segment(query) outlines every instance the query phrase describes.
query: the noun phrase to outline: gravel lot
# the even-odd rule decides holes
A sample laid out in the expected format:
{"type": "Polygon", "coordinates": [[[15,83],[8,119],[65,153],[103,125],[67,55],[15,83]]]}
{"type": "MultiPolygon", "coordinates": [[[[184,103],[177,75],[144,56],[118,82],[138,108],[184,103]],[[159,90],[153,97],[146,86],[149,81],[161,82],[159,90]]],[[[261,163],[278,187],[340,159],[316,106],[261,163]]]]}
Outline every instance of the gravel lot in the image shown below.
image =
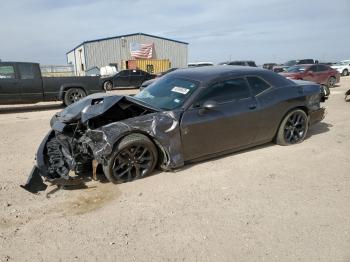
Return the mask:
{"type": "MultiPolygon", "coordinates": [[[[34,163],[34,157],[37,147],[49,129],[49,120],[56,111],[61,110],[60,103],[41,103],[36,105],[0,106],[0,161],[2,168],[0,176],[0,261],[279,261],[350,261],[350,102],[344,102],[344,92],[350,88],[350,77],[342,77],[340,85],[332,89],[330,99],[325,103],[328,113],[324,121],[310,129],[308,139],[301,144],[285,147],[268,144],[252,149],[188,166],[175,172],[165,172],[134,182],[116,185],[91,181],[86,189],[60,190],[49,197],[45,194],[56,187],[51,187],[44,193],[33,195],[18,186],[24,183],[34,163]]],[[[134,89],[117,92],[134,92],[134,89]]]]}

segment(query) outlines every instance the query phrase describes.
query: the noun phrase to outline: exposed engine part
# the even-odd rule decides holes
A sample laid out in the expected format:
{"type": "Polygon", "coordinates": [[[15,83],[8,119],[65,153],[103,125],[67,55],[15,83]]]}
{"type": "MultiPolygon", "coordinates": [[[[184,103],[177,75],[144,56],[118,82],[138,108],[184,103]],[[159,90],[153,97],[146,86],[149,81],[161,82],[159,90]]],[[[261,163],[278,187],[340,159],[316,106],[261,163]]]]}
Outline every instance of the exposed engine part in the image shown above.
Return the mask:
{"type": "Polygon", "coordinates": [[[48,165],[48,169],[47,169],[51,179],[58,178],[63,178],[68,179],[69,177],[68,173],[70,169],[68,163],[64,160],[66,159],[64,155],[60,149],[63,148],[55,137],[48,141],[46,145],[47,151],[48,165]]]}

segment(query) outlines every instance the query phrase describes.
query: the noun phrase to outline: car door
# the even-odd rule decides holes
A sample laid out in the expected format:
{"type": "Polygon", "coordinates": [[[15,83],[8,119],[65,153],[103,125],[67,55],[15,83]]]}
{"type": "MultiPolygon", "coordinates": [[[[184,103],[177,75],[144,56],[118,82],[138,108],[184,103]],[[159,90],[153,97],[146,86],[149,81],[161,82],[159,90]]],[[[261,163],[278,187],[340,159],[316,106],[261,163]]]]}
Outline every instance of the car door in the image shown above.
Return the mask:
{"type": "Polygon", "coordinates": [[[283,110],[283,104],[280,103],[281,96],[273,92],[273,88],[271,84],[260,76],[253,75],[245,77],[247,80],[251,89],[252,94],[255,98],[257,102],[257,108],[255,112],[260,115],[257,121],[258,129],[255,139],[256,143],[271,141],[281,120],[281,118],[285,113],[283,110]]]}
{"type": "Polygon", "coordinates": [[[318,83],[317,82],[319,78],[319,76],[317,70],[317,65],[312,65],[314,66],[310,66],[306,71],[303,76],[303,80],[305,80],[314,82],[318,83]]]}
{"type": "Polygon", "coordinates": [[[21,78],[20,84],[22,95],[22,102],[27,103],[31,103],[41,101],[43,100],[43,96],[42,81],[39,65],[38,64],[28,63],[18,63],[17,66],[19,74],[20,80],[21,78]]]}
{"type": "Polygon", "coordinates": [[[20,82],[16,73],[15,65],[6,63],[0,63],[0,103],[3,104],[20,103],[22,100],[20,82]]]}
{"type": "Polygon", "coordinates": [[[121,71],[114,77],[113,82],[113,86],[116,87],[123,87],[130,86],[130,70],[124,70],[122,71],[121,71]]]}
{"type": "Polygon", "coordinates": [[[331,73],[331,68],[325,65],[317,65],[317,71],[318,79],[317,83],[323,84],[327,83],[329,77],[331,73]]]}
{"type": "Polygon", "coordinates": [[[143,78],[143,75],[142,75],[140,70],[132,70],[130,73],[130,86],[138,87],[141,86],[143,78]]]}
{"type": "Polygon", "coordinates": [[[243,147],[253,142],[255,138],[257,131],[259,116],[255,113],[256,107],[256,100],[252,97],[247,83],[244,78],[235,78],[221,81],[205,88],[190,108],[183,113],[180,126],[184,158],[186,160],[196,159],[204,156],[243,147]],[[203,108],[207,101],[217,105],[209,110],[203,108]]]}

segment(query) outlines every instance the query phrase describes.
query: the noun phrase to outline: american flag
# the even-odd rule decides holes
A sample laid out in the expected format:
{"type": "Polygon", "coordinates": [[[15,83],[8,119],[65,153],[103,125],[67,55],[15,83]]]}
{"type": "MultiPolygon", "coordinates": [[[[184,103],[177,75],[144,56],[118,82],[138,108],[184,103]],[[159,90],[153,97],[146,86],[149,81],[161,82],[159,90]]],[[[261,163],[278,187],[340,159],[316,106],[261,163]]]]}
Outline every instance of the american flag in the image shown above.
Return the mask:
{"type": "Polygon", "coordinates": [[[152,58],[153,52],[153,43],[149,44],[141,44],[136,42],[132,42],[131,44],[130,42],[130,52],[132,57],[135,58],[139,58],[148,59],[152,58]]]}

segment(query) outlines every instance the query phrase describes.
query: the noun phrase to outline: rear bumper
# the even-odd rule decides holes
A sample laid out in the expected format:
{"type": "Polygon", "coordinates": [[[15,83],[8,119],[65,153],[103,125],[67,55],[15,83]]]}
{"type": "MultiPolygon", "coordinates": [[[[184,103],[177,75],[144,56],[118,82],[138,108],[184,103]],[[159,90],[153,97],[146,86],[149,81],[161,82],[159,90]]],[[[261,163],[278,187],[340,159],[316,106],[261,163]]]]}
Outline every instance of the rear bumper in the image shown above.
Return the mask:
{"type": "Polygon", "coordinates": [[[310,126],[315,124],[323,120],[325,117],[326,112],[325,108],[321,107],[323,108],[319,108],[318,110],[312,111],[309,113],[309,122],[310,126]]]}

